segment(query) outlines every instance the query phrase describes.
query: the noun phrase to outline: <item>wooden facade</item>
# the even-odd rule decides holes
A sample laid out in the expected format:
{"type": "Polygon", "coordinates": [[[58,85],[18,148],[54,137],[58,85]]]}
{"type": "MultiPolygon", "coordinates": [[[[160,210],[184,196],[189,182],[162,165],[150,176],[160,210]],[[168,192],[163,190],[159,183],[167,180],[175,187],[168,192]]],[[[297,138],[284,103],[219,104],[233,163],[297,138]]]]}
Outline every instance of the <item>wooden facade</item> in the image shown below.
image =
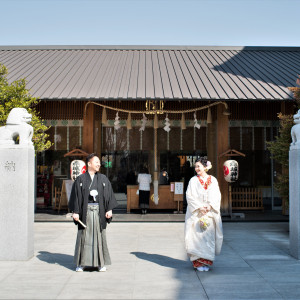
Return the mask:
{"type": "MultiPolygon", "coordinates": [[[[282,112],[288,114],[294,113],[293,96],[289,88],[295,86],[300,66],[300,47],[230,47],[116,46],[1,46],[0,51],[0,62],[8,68],[8,81],[13,81],[25,77],[29,91],[41,100],[36,108],[47,125],[52,126],[47,132],[53,145],[47,152],[38,154],[39,169],[43,170],[48,166],[58,176],[68,176],[70,158],[63,158],[64,154],[75,148],[81,148],[87,152],[95,152],[103,159],[105,173],[113,183],[117,193],[127,193],[126,174],[134,168],[137,173],[139,164],[147,164],[150,168],[151,174],[155,175],[164,167],[171,170],[172,180],[179,181],[185,178],[184,171],[189,168],[183,164],[192,160],[199,155],[207,155],[214,166],[210,173],[217,177],[223,197],[222,208],[224,214],[230,213],[230,198],[228,194],[228,183],[224,181],[222,168],[225,158],[219,155],[229,149],[234,149],[246,154],[245,158],[238,159],[240,166],[240,178],[237,184],[244,188],[255,188],[259,186],[266,191],[269,187],[274,176],[270,171],[278,167],[268,154],[266,141],[273,140],[278,133],[278,124],[277,113],[282,112]],[[147,101],[163,102],[171,123],[171,130],[168,134],[163,128],[166,113],[158,114],[158,128],[154,129],[154,114],[146,114],[149,121],[144,131],[140,131],[140,122],[147,101]],[[194,109],[213,104],[217,102],[224,102],[211,108],[211,122],[207,123],[207,109],[197,111],[196,116],[200,129],[194,127],[194,109]],[[102,121],[102,107],[94,104],[85,105],[90,101],[110,107],[106,110],[108,122],[105,126],[102,121]],[[129,111],[139,111],[141,114],[131,114],[132,129],[127,129],[126,124],[129,111]],[[185,116],[184,130],[181,123],[182,113],[173,114],[169,112],[191,110],[185,116]],[[120,118],[120,130],[113,129],[117,111],[120,118]],[[231,114],[224,114],[225,104],[231,114]]],[[[40,181],[39,187],[45,183],[40,181]]]]}
{"type": "MultiPolygon", "coordinates": [[[[229,120],[277,120],[277,113],[282,112],[288,114],[294,113],[294,105],[293,101],[249,101],[245,102],[241,101],[227,101],[231,115],[229,116],[229,120]]],[[[37,109],[40,113],[41,119],[52,120],[83,120],[84,116],[84,109],[85,105],[88,101],[69,100],[61,101],[47,101],[43,100],[38,104],[37,109]]],[[[100,101],[114,108],[119,108],[131,110],[143,110],[145,107],[145,101],[124,100],[120,101],[100,101]]],[[[165,110],[171,109],[178,110],[190,109],[203,106],[207,104],[207,101],[200,101],[165,101],[165,110]]],[[[95,107],[96,115],[96,119],[101,119],[101,107],[95,107]]],[[[197,113],[199,114],[198,118],[206,120],[206,109],[197,113]]],[[[114,111],[108,109],[107,114],[108,119],[114,119],[115,115],[114,111]]],[[[175,114],[171,116],[178,120],[181,118],[181,114],[175,114]]],[[[186,119],[193,119],[193,113],[191,113],[186,115],[186,119]]],[[[132,115],[132,119],[140,119],[140,115],[132,115]]],[[[127,118],[127,114],[119,113],[121,118],[127,118]]],[[[212,116],[216,117],[216,112],[213,109],[212,116]]],[[[160,115],[158,119],[163,119],[165,115],[160,115]]]]}
{"type": "MultiPolygon", "coordinates": [[[[201,129],[206,131],[206,136],[204,141],[206,144],[204,148],[207,154],[208,158],[214,166],[210,173],[217,177],[222,195],[222,211],[224,215],[230,214],[231,205],[228,193],[228,184],[223,178],[223,164],[227,157],[219,158],[220,154],[231,148],[230,142],[236,138],[228,135],[235,133],[235,128],[240,132],[240,127],[230,128],[230,122],[248,120],[277,122],[277,114],[284,108],[286,112],[293,113],[294,108],[292,102],[283,104],[279,102],[268,103],[262,102],[244,103],[228,102],[228,106],[231,113],[229,116],[223,114],[225,108],[222,104],[211,108],[212,116],[212,123],[206,125],[206,127],[201,129]]],[[[101,118],[102,114],[102,108],[96,105],[88,105],[85,112],[84,109],[86,102],[74,101],[62,101],[58,102],[41,102],[38,107],[43,119],[52,119],[71,120],[74,116],[83,121],[82,132],[82,149],[89,153],[96,152],[101,156],[101,152],[108,152],[104,148],[103,142],[101,118]]],[[[115,101],[111,102],[107,101],[105,104],[114,108],[134,110],[142,110],[146,102],[140,101],[115,101]]],[[[181,102],[175,101],[166,102],[165,107],[171,107],[175,110],[194,108],[199,107],[200,103],[192,101],[181,102]]],[[[150,209],[176,209],[176,203],[171,198],[164,195],[161,199],[162,203],[157,206],[152,203],[150,209]]],[[[127,210],[135,209],[137,205],[136,201],[137,197],[133,195],[133,188],[128,190],[127,199],[129,199],[127,210]]],[[[197,119],[206,121],[207,115],[207,110],[197,112],[197,119]]],[[[107,109],[107,116],[109,120],[114,120],[116,111],[107,109]]],[[[179,122],[182,114],[171,114],[169,118],[179,122]]],[[[130,140],[135,139],[139,140],[139,136],[135,136],[135,131],[128,130],[130,140]]],[[[128,114],[120,112],[119,116],[123,121],[123,128],[128,114]]],[[[186,114],[186,122],[193,121],[193,114],[186,114]]],[[[137,121],[137,125],[142,115],[132,115],[132,119],[137,121]]],[[[186,151],[180,150],[178,142],[177,154],[180,155],[186,154],[186,151]]],[[[153,149],[155,143],[150,143],[147,149],[153,149]]],[[[159,118],[161,122],[166,117],[163,113],[159,118]]],[[[153,130],[148,126],[148,134],[153,134],[153,130]]],[[[149,164],[153,163],[152,153],[149,158],[149,164]]],[[[169,186],[159,188],[164,190],[169,191],[169,186]]],[[[154,115],[147,115],[148,118],[153,120],[154,115]]],[[[171,128],[171,134],[178,129],[171,128]]],[[[159,152],[164,149],[159,145],[159,152]]],[[[186,135],[183,129],[181,134],[186,135]]],[[[243,139],[247,139],[247,136],[242,136],[243,139]]],[[[191,139],[187,139],[190,143],[192,143],[191,139]]],[[[204,105],[207,103],[203,102],[200,104],[204,105]]],[[[122,139],[127,139],[124,135],[122,139]]],[[[188,151],[192,155],[193,151],[188,151]]],[[[122,131],[127,132],[126,128],[122,131]]],[[[245,148],[246,142],[243,142],[245,148]]]]}

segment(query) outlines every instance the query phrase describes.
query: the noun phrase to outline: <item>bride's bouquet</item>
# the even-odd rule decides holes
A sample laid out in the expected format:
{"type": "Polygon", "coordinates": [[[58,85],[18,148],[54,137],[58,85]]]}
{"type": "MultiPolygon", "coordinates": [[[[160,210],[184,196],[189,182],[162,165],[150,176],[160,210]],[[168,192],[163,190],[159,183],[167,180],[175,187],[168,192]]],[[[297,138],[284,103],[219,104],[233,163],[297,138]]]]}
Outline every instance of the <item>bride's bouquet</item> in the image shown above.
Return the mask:
{"type": "Polygon", "coordinates": [[[209,217],[205,215],[199,218],[199,222],[200,228],[203,230],[205,230],[210,226],[209,217]]]}

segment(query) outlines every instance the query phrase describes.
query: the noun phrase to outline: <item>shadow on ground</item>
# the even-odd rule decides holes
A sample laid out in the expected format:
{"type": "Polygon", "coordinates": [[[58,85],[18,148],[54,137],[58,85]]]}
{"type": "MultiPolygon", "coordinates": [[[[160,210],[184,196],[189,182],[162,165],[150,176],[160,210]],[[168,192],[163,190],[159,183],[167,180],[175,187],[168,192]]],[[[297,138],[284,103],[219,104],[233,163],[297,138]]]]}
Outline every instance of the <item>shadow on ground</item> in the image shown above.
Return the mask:
{"type": "Polygon", "coordinates": [[[131,252],[131,254],[135,255],[137,258],[148,261],[152,262],[161,266],[166,267],[177,269],[180,268],[183,264],[186,268],[187,265],[187,261],[183,260],[175,259],[167,256],[156,254],[151,254],[143,252],[131,252]]]}
{"type": "MultiPolygon", "coordinates": [[[[45,251],[40,251],[36,258],[40,259],[40,260],[50,264],[54,264],[62,266],[75,272],[74,256],[58,253],[52,253],[45,251]]],[[[84,271],[87,272],[91,272],[98,271],[98,267],[84,267],[84,271]]]]}
{"type": "Polygon", "coordinates": [[[52,264],[56,264],[64,267],[71,270],[74,270],[74,265],[75,267],[73,260],[73,256],[65,254],[57,253],[53,253],[45,251],[40,251],[36,257],[40,260],[47,263],[52,264]]]}

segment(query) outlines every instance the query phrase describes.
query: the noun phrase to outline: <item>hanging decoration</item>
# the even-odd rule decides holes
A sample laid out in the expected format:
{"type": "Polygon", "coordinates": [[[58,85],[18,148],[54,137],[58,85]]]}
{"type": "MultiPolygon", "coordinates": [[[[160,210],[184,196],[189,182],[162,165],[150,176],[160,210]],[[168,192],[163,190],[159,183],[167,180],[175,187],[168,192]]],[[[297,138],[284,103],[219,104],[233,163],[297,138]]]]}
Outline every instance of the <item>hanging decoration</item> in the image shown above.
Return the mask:
{"type": "Polygon", "coordinates": [[[127,129],[130,130],[132,129],[131,114],[130,112],[128,115],[128,117],[126,123],[127,129]]]}
{"type": "MultiPolygon", "coordinates": [[[[202,110],[207,109],[207,124],[213,123],[212,122],[211,107],[221,104],[225,105],[225,109],[222,114],[229,116],[231,114],[229,110],[226,102],[219,101],[215,102],[199,107],[183,110],[164,110],[164,103],[162,100],[158,102],[148,100],[146,104],[146,110],[131,110],[113,107],[103,104],[91,101],[86,103],[84,109],[84,116],[86,116],[86,109],[89,104],[92,104],[103,107],[102,114],[102,125],[108,125],[106,109],[114,110],[120,112],[129,113],[126,125],[128,129],[132,129],[131,118],[131,114],[143,114],[142,125],[139,131],[144,131],[146,126],[147,119],[145,114],[161,114],[166,113],[168,116],[168,113],[175,114],[182,114],[181,123],[181,128],[182,130],[186,129],[185,116],[184,114],[189,113],[194,113],[194,127],[199,129],[201,126],[197,121],[195,112],[202,110]]],[[[167,115],[164,130],[168,132],[170,131],[170,121],[167,115]]],[[[117,112],[116,118],[114,123],[116,130],[120,128],[120,123],[119,118],[117,112]]],[[[158,118],[157,115],[154,119],[154,127],[158,126],[158,118]]]]}
{"type": "Polygon", "coordinates": [[[168,115],[167,113],[165,120],[165,125],[163,129],[167,132],[170,132],[171,128],[170,127],[170,122],[168,121],[170,121],[168,117],[168,115]]]}
{"type": "Polygon", "coordinates": [[[155,114],[154,119],[154,126],[153,124],[154,129],[158,129],[159,127],[158,122],[158,118],[157,114],[155,114]]]}
{"type": "Polygon", "coordinates": [[[143,112],[143,117],[141,121],[142,125],[139,130],[140,131],[144,131],[146,126],[147,120],[147,118],[143,112]]]}
{"type": "Polygon", "coordinates": [[[118,111],[116,114],[114,125],[115,130],[121,129],[120,128],[120,120],[119,122],[120,117],[118,115],[118,111]]]}
{"type": "Polygon", "coordinates": [[[212,123],[212,119],[211,110],[209,106],[207,113],[207,124],[211,124],[212,123]]]}
{"type": "Polygon", "coordinates": [[[103,125],[107,125],[108,123],[107,119],[106,108],[104,107],[102,111],[102,123],[103,125]]]}
{"type": "Polygon", "coordinates": [[[186,129],[186,126],[184,113],[182,113],[181,124],[181,129],[184,130],[186,129]]]}
{"type": "Polygon", "coordinates": [[[164,101],[163,100],[157,101],[151,100],[147,100],[145,104],[146,112],[146,114],[163,114],[164,105],[164,101]]]}
{"type": "Polygon", "coordinates": [[[200,129],[201,125],[198,123],[197,119],[196,112],[194,112],[194,127],[198,129],[200,129]]]}
{"type": "Polygon", "coordinates": [[[219,101],[215,102],[199,107],[183,110],[164,110],[164,105],[163,101],[160,101],[160,105],[158,106],[152,105],[154,104],[150,101],[146,106],[146,110],[131,110],[113,107],[103,104],[96,102],[90,101],[85,104],[84,111],[84,117],[86,114],[87,105],[92,104],[103,107],[102,116],[102,124],[106,124],[107,126],[107,121],[106,108],[112,110],[114,110],[120,112],[135,114],[146,114],[144,113],[159,114],[167,113],[176,114],[180,114],[193,113],[202,110],[207,109],[207,119],[208,123],[211,123],[212,121],[211,111],[211,107],[221,104],[225,105],[225,111],[222,113],[225,115],[230,115],[230,110],[229,112],[228,106],[226,102],[219,101]]]}

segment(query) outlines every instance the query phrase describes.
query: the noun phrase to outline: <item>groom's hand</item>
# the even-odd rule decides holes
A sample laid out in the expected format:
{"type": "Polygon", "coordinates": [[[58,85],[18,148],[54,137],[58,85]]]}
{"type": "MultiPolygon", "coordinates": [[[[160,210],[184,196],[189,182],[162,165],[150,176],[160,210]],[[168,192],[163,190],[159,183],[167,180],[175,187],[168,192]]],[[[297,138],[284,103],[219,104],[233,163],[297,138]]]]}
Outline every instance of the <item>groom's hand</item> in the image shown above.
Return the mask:
{"type": "Polygon", "coordinates": [[[72,216],[75,221],[78,221],[79,219],[79,214],[73,213],[72,216]]]}
{"type": "Polygon", "coordinates": [[[105,217],[108,219],[112,217],[112,210],[108,211],[107,210],[105,217]]]}

